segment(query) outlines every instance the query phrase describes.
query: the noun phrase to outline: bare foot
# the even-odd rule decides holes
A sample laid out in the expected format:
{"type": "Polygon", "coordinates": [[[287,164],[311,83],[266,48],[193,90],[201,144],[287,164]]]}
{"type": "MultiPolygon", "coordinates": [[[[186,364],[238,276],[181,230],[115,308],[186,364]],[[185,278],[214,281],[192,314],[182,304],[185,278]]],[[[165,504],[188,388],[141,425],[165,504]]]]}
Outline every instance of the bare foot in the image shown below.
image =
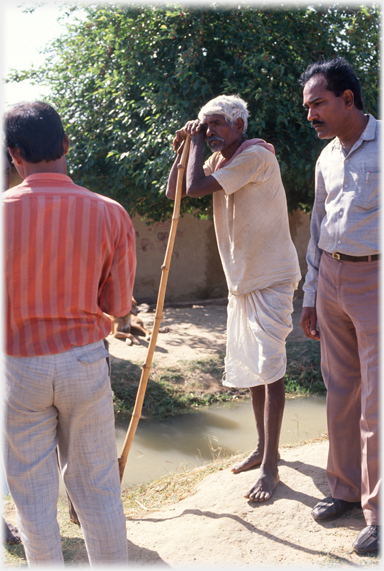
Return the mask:
{"type": "Polygon", "coordinates": [[[21,543],[21,537],[20,537],[18,528],[11,524],[5,521],[4,517],[3,519],[4,525],[4,543],[8,545],[13,545],[21,543]]]}
{"type": "Polygon", "coordinates": [[[263,459],[263,453],[256,449],[248,455],[245,459],[240,462],[233,465],[231,469],[232,473],[237,473],[248,470],[256,466],[261,464],[263,459]]]}
{"type": "Polygon", "coordinates": [[[261,468],[259,477],[254,485],[244,496],[252,501],[266,501],[271,497],[273,492],[277,485],[280,480],[279,475],[277,470],[272,472],[267,471],[265,468],[261,468]]]}
{"type": "MultiPolygon", "coordinates": [[[[231,468],[232,473],[237,473],[248,470],[252,468],[261,464],[263,460],[263,453],[256,449],[248,455],[245,459],[240,462],[235,464],[231,468]]],[[[280,460],[280,454],[278,454],[277,462],[280,460]]]]}

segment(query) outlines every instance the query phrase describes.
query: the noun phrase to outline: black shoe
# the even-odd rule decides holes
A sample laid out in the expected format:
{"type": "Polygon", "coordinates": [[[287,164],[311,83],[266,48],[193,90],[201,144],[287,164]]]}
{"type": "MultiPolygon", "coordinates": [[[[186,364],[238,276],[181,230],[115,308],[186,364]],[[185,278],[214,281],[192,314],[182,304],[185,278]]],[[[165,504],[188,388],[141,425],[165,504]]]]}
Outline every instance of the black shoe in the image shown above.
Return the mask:
{"type": "Polygon", "coordinates": [[[327,497],[319,502],[314,508],[311,513],[314,519],[319,522],[328,521],[336,519],[340,517],[345,513],[355,507],[360,507],[362,503],[358,502],[349,502],[344,500],[338,499],[331,497],[327,497]]]}
{"type": "Polygon", "coordinates": [[[368,553],[378,552],[379,546],[379,525],[371,525],[364,528],[356,539],[352,545],[355,552],[360,555],[364,555],[368,553]]]}

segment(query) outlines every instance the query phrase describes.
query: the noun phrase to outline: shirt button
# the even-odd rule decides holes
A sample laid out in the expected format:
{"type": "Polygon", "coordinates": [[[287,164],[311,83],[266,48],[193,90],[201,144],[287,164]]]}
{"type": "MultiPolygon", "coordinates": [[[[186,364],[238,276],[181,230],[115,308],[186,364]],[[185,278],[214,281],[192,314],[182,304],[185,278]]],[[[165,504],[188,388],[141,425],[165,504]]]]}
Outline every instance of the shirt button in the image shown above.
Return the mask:
{"type": "Polygon", "coordinates": [[[338,240],[338,244],[341,244],[341,240],[338,240]]]}
{"type": "Polygon", "coordinates": [[[343,213],[341,210],[339,214],[340,216],[340,218],[343,214],[343,213]]]}
{"type": "Polygon", "coordinates": [[[346,158],[345,163],[348,163],[350,161],[347,159],[346,158]]]}
{"type": "Polygon", "coordinates": [[[345,183],[344,188],[348,188],[348,184],[346,184],[345,183]]]}

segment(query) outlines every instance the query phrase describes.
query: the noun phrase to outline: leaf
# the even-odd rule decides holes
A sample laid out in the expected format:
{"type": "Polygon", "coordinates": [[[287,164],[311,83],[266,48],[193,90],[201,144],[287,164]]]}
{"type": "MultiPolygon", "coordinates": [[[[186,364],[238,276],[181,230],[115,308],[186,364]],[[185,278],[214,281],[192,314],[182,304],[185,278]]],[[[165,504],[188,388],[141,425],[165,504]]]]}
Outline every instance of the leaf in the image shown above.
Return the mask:
{"type": "MultiPolygon", "coordinates": [[[[289,208],[312,209],[315,161],[324,145],[310,128],[302,109],[302,89],[299,83],[300,76],[310,62],[339,55],[351,61],[361,82],[366,112],[378,115],[380,22],[380,13],[377,5],[347,7],[341,4],[279,9],[266,6],[238,6],[234,10],[222,3],[200,6],[152,5],[89,5],[84,8],[86,18],[66,26],[64,33],[45,48],[46,60],[42,66],[25,70],[12,70],[5,81],[33,80],[35,84],[49,84],[52,93],[47,99],[59,112],[71,141],[68,163],[69,172],[76,182],[118,200],[132,215],[136,212],[149,220],[159,221],[171,216],[173,205],[164,194],[170,168],[174,160],[172,141],[176,130],[196,115],[201,106],[216,95],[238,93],[247,101],[250,113],[247,138],[261,137],[275,145],[289,208]]],[[[212,216],[212,198],[208,196],[198,200],[182,199],[181,212],[193,212],[202,217],[212,216]]],[[[205,159],[211,152],[205,149],[205,159]]]]}

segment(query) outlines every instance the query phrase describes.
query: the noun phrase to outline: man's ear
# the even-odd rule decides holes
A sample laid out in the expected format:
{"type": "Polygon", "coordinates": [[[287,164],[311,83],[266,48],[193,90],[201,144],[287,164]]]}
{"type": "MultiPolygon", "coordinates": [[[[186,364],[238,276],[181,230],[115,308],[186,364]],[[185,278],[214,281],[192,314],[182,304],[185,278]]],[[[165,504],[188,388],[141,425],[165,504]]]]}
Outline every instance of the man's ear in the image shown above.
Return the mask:
{"type": "Polygon", "coordinates": [[[22,158],[21,153],[19,148],[15,147],[11,148],[12,147],[8,147],[8,150],[10,154],[15,165],[16,167],[16,165],[20,166],[22,163],[22,158]]]}
{"type": "Polygon", "coordinates": [[[244,120],[240,117],[236,119],[235,124],[236,127],[239,132],[240,132],[241,134],[244,129],[244,120]]]}
{"type": "Polygon", "coordinates": [[[64,133],[63,142],[64,154],[65,156],[68,152],[70,147],[70,142],[68,136],[64,133]]]}
{"type": "Polygon", "coordinates": [[[354,96],[353,92],[349,89],[346,89],[341,96],[343,98],[345,105],[346,108],[348,109],[352,109],[354,105],[354,96]]]}

